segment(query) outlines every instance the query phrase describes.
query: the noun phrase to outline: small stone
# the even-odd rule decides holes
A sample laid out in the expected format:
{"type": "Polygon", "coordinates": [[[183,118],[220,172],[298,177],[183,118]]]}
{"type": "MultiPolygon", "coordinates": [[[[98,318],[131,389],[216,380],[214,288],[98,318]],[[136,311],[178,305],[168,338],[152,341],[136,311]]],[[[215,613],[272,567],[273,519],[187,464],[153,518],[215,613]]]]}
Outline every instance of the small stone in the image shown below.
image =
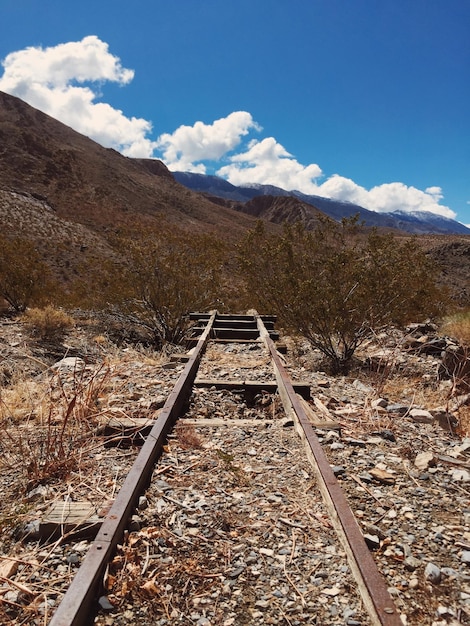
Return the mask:
{"type": "Polygon", "coordinates": [[[357,379],[353,381],[352,386],[359,391],[361,391],[367,394],[373,393],[374,389],[370,386],[363,383],[357,379]]]}
{"type": "Polygon", "coordinates": [[[27,523],[24,528],[24,534],[26,538],[33,540],[37,539],[40,535],[40,531],[41,521],[39,520],[34,520],[27,523]]]}
{"type": "Polygon", "coordinates": [[[382,483],[387,484],[394,484],[395,480],[394,476],[389,472],[378,467],[376,467],[370,470],[370,474],[377,480],[382,483]]]}
{"type": "Polygon", "coordinates": [[[469,482],[470,480],[470,474],[467,470],[461,469],[454,469],[449,472],[451,475],[453,483],[454,482],[469,482]]]}
{"type": "Polygon", "coordinates": [[[147,507],[148,509],[148,501],[146,496],[141,496],[139,497],[138,508],[140,510],[145,510],[147,507]]]}
{"type": "Polygon", "coordinates": [[[395,403],[393,404],[387,405],[387,411],[390,413],[396,413],[400,415],[404,415],[408,412],[409,408],[409,406],[403,404],[395,403]]]}
{"type": "Polygon", "coordinates": [[[442,574],[443,574],[448,578],[458,578],[459,576],[459,572],[458,572],[454,569],[450,567],[443,567],[441,570],[442,574]]]}
{"type": "Polygon", "coordinates": [[[439,584],[441,581],[441,570],[437,566],[432,563],[428,563],[425,568],[424,574],[426,579],[433,584],[439,584]]]}
{"type": "Polygon", "coordinates": [[[446,618],[447,617],[454,617],[455,615],[454,611],[451,609],[442,605],[439,605],[436,612],[437,616],[446,618]]]}
{"type": "Polygon", "coordinates": [[[377,550],[380,546],[380,540],[378,536],[376,535],[368,534],[364,534],[364,539],[369,549],[373,550],[377,550]]]}
{"type": "Polygon", "coordinates": [[[417,558],[412,556],[408,556],[404,561],[404,565],[407,570],[409,571],[413,571],[420,567],[421,563],[422,563],[420,559],[417,558]]]}
{"type": "Polygon", "coordinates": [[[67,563],[70,564],[75,564],[79,563],[80,559],[79,555],[75,553],[70,553],[66,558],[67,563]]]}
{"type": "Polygon", "coordinates": [[[341,590],[336,586],[334,586],[330,588],[326,588],[321,591],[322,594],[327,595],[331,597],[334,597],[340,594],[341,592],[341,590]]]}
{"type": "Polygon", "coordinates": [[[274,555],[274,550],[265,548],[260,548],[259,550],[260,554],[271,557],[275,556],[274,555]]]}
{"type": "Polygon", "coordinates": [[[236,578],[242,574],[245,569],[245,567],[239,567],[229,572],[228,577],[233,579],[236,578]]]}
{"type": "Polygon", "coordinates": [[[409,414],[413,421],[417,423],[426,423],[431,424],[434,420],[434,418],[430,412],[426,410],[420,409],[411,409],[409,414]]]}
{"type": "Polygon", "coordinates": [[[466,565],[470,565],[470,551],[468,550],[464,550],[466,551],[463,551],[460,558],[461,562],[465,563],[466,565]]]}
{"type": "Polygon", "coordinates": [[[393,432],[392,431],[388,429],[385,429],[371,434],[375,434],[377,435],[381,438],[387,441],[395,442],[396,438],[393,432]]]}
{"type": "Polygon", "coordinates": [[[342,466],[332,466],[332,470],[335,475],[335,476],[339,476],[345,474],[345,468],[342,466]]]}
{"type": "Polygon", "coordinates": [[[345,446],[342,443],[338,442],[334,442],[330,444],[330,449],[333,450],[340,450],[344,449],[345,446]]]}
{"type": "Polygon", "coordinates": [[[81,372],[85,368],[86,364],[84,360],[78,357],[65,357],[53,365],[52,368],[61,371],[77,372],[81,372]]]}
{"type": "Polygon", "coordinates": [[[265,600],[257,600],[255,603],[255,607],[261,609],[267,609],[270,605],[269,601],[265,600]]]}
{"type": "Polygon", "coordinates": [[[380,398],[373,400],[371,403],[371,407],[374,408],[385,408],[388,406],[388,402],[386,399],[382,398],[380,398]]]}
{"type": "Polygon", "coordinates": [[[39,485],[34,489],[27,493],[25,499],[29,502],[36,501],[42,499],[46,499],[50,492],[50,488],[43,485],[39,485]]]}
{"type": "Polygon", "coordinates": [[[345,443],[346,443],[352,446],[361,447],[366,447],[366,445],[365,441],[359,439],[351,438],[348,437],[344,439],[345,443]]]}
{"type": "Polygon", "coordinates": [[[414,462],[415,467],[422,471],[428,469],[431,465],[435,465],[435,460],[433,452],[429,451],[427,452],[422,452],[417,455],[414,462]]]}
{"type": "Polygon", "coordinates": [[[111,611],[115,608],[114,607],[110,602],[107,597],[108,596],[101,596],[98,601],[100,608],[105,611],[111,611]]]}

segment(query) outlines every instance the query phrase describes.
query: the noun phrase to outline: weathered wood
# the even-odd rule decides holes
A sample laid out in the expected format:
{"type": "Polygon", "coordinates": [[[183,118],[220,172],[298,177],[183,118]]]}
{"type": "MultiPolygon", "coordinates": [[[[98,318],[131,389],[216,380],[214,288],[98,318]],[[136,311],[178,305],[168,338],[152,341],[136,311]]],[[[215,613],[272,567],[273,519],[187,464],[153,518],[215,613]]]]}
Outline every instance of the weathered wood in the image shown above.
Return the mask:
{"type": "Polygon", "coordinates": [[[88,501],[75,502],[71,501],[60,501],[53,504],[40,522],[39,531],[40,538],[44,540],[53,537],[55,537],[70,533],[81,536],[94,536],[103,520],[97,513],[96,508],[88,501]]]}
{"type": "Polygon", "coordinates": [[[303,398],[299,396],[302,406],[308,418],[313,425],[318,429],[337,430],[341,430],[341,425],[337,422],[331,419],[331,415],[323,404],[322,405],[326,412],[321,411],[321,415],[314,411],[310,404],[303,398]]]}
{"type": "Polygon", "coordinates": [[[170,356],[170,361],[173,362],[186,362],[190,359],[191,355],[188,353],[175,353],[170,356]]]}
{"type": "Polygon", "coordinates": [[[197,419],[181,418],[178,423],[178,427],[184,427],[185,425],[200,426],[232,426],[230,427],[239,426],[262,426],[271,425],[276,422],[276,420],[266,419],[252,419],[236,418],[232,419],[214,418],[203,418],[197,419]]]}
{"type": "Polygon", "coordinates": [[[132,418],[124,416],[107,418],[101,416],[100,421],[103,426],[105,434],[108,431],[133,431],[148,427],[152,427],[153,426],[158,415],[159,411],[155,411],[155,419],[147,418],[132,418]]]}
{"type": "MultiPolygon", "coordinates": [[[[236,341],[237,344],[260,344],[262,343],[259,338],[255,339],[237,339],[236,341]]],[[[187,339],[185,343],[188,349],[196,345],[199,339],[198,337],[193,337],[187,339]]],[[[223,344],[232,343],[236,342],[235,341],[232,339],[221,339],[215,338],[210,341],[223,344]]]]}
{"type": "MultiPolygon", "coordinates": [[[[195,380],[195,387],[213,387],[217,389],[225,389],[229,390],[238,389],[242,389],[250,392],[257,393],[264,391],[271,393],[276,393],[278,390],[278,386],[276,381],[255,381],[227,379],[201,379],[203,378],[195,380]]],[[[303,399],[310,399],[310,383],[292,383],[295,390],[303,399]]]]}

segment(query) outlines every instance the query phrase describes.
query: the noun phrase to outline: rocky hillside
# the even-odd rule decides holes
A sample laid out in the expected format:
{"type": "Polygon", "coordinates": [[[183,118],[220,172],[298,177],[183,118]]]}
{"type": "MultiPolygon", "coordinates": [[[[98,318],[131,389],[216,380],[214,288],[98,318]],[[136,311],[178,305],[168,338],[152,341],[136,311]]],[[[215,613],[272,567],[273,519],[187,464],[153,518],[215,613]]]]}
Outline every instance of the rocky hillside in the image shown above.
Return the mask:
{"type": "Polygon", "coordinates": [[[313,228],[319,215],[325,215],[314,207],[294,197],[283,197],[264,195],[262,196],[257,196],[244,204],[241,208],[242,211],[259,219],[263,219],[276,224],[302,222],[308,228],[313,228]]]}
{"type": "MultiPolygon", "coordinates": [[[[239,233],[253,224],[253,220],[211,202],[200,194],[191,191],[177,183],[164,165],[158,161],[127,158],[114,150],[105,148],[17,98],[0,92],[0,188],[8,192],[15,192],[16,207],[20,205],[23,197],[32,197],[48,205],[58,218],[81,224],[92,230],[100,232],[131,223],[154,223],[163,217],[196,231],[220,229],[225,233],[239,233]]],[[[6,219],[2,211],[0,218],[2,225],[6,219]]]]}

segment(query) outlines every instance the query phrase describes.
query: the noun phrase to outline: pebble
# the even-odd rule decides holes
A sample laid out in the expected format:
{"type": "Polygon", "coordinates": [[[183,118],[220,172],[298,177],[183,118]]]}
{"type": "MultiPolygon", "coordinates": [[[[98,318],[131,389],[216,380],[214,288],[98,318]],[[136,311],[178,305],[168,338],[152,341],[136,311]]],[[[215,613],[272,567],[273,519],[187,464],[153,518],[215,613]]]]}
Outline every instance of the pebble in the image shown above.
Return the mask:
{"type": "Polygon", "coordinates": [[[460,558],[461,562],[467,564],[465,565],[470,565],[470,551],[468,550],[464,550],[462,553],[460,558]]]}
{"type": "Polygon", "coordinates": [[[430,582],[437,585],[440,584],[442,576],[440,568],[432,563],[428,563],[425,568],[424,573],[425,578],[430,582]]]}
{"type": "Polygon", "coordinates": [[[114,610],[114,606],[109,600],[107,596],[101,596],[98,601],[100,608],[105,611],[110,611],[114,610]]]}

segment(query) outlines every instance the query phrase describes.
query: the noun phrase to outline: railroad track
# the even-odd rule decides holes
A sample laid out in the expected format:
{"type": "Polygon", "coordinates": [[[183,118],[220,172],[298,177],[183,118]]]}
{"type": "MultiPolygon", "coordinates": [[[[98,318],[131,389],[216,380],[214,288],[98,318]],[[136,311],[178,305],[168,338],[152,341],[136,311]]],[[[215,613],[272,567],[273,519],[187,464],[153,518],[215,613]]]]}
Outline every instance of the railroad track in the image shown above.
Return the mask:
{"type": "Polygon", "coordinates": [[[103,624],[225,624],[367,624],[397,626],[403,623],[354,516],[316,436],[308,406],[309,386],[291,382],[285,367],[272,317],[212,314],[192,314],[195,324],[183,371],[150,430],[133,465],[102,522],[88,552],[50,622],[51,626],[71,626],[92,623],[103,624]],[[107,594],[117,607],[113,619],[98,609],[97,598],[107,594]],[[277,485],[277,491],[266,493],[268,478],[277,485]],[[129,530],[129,523],[137,510],[139,518],[129,530]],[[231,374],[236,363],[236,376],[231,374]]]}

